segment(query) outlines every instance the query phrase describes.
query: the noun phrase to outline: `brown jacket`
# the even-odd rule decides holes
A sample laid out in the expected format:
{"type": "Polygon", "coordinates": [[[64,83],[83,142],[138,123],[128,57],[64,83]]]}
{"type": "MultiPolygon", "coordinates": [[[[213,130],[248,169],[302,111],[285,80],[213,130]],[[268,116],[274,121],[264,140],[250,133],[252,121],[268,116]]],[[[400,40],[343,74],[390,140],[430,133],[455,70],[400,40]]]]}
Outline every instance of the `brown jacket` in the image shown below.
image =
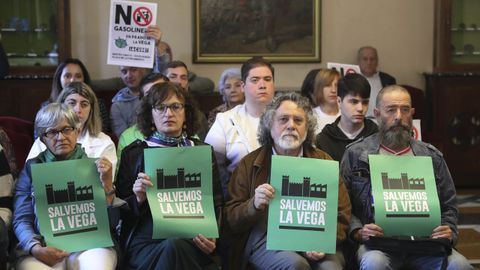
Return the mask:
{"type": "MultiPolygon", "coordinates": [[[[253,199],[256,187],[269,181],[271,166],[272,146],[263,146],[243,158],[238,165],[233,173],[228,186],[228,190],[230,197],[226,205],[224,210],[226,218],[224,233],[227,233],[231,243],[228,259],[229,263],[229,269],[244,269],[247,263],[244,255],[249,253],[249,247],[245,246],[250,233],[256,222],[264,215],[268,215],[268,211],[260,211],[255,209],[253,203],[253,199]]],[[[337,233],[337,248],[339,248],[346,237],[350,220],[351,210],[350,202],[346,188],[343,179],[340,177],[339,184],[338,218],[337,233]]],[[[303,156],[305,157],[331,160],[332,158],[324,152],[316,148],[303,146],[303,156]]]]}

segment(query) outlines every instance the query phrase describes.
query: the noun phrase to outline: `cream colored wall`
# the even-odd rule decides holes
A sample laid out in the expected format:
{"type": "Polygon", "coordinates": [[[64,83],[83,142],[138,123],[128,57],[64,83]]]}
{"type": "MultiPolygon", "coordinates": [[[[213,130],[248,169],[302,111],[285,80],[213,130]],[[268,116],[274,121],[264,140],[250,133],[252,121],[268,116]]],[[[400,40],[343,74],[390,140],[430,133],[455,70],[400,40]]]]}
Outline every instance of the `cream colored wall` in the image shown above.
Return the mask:
{"type": "MultiPolygon", "coordinates": [[[[432,71],[433,67],[433,44],[434,0],[322,0],[322,63],[275,64],[277,88],[299,89],[306,73],[311,69],[326,66],[326,62],[356,63],[356,48],[365,45],[371,45],[379,49],[380,69],[395,76],[399,83],[412,85],[424,89],[422,73],[432,71]]],[[[73,0],[71,4],[72,46],[72,55],[84,61],[94,79],[114,77],[118,75],[118,67],[106,65],[107,57],[109,1],[103,0],[73,0]]],[[[172,46],[175,59],[183,60],[198,75],[208,77],[216,82],[222,71],[232,64],[192,64],[193,24],[193,0],[164,0],[150,1],[158,3],[158,22],[164,34],[163,39],[172,46]]]]}

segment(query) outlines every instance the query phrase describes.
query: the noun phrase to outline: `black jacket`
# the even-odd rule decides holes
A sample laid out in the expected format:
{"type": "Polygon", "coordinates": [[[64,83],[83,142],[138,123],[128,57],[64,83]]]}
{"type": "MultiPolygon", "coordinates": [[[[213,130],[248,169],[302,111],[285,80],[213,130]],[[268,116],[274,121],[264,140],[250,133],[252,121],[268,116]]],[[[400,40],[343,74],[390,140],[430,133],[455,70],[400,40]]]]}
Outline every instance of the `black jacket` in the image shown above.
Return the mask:
{"type": "MultiPolygon", "coordinates": [[[[132,188],[139,172],[145,172],[144,153],[144,149],[149,148],[144,141],[137,140],[122,150],[121,160],[116,179],[116,195],[128,203],[129,209],[121,212],[122,223],[120,235],[120,244],[125,250],[127,242],[131,242],[128,238],[140,232],[136,229],[142,229],[136,225],[140,223],[149,227],[152,227],[152,219],[149,206],[148,201],[141,206],[138,205],[135,194],[133,192],[132,188]]],[[[217,163],[212,148],[212,187],[215,211],[219,227],[221,218],[220,214],[224,203],[217,163]]],[[[196,145],[205,145],[205,143],[195,139],[189,138],[196,145]]]]}
{"type": "Polygon", "coordinates": [[[321,133],[318,134],[316,138],[316,146],[320,149],[328,153],[333,159],[340,162],[345,151],[347,145],[363,137],[367,137],[377,132],[378,128],[376,124],[370,119],[365,119],[364,122],[365,125],[362,131],[352,140],[345,136],[338,126],[341,116],[336,119],[334,123],[329,124],[325,126],[321,133]]]}
{"type": "Polygon", "coordinates": [[[392,76],[388,74],[383,72],[379,72],[379,76],[381,81],[382,87],[384,87],[390,85],[395,85],[396,83],[396,79],[392,76]]]}

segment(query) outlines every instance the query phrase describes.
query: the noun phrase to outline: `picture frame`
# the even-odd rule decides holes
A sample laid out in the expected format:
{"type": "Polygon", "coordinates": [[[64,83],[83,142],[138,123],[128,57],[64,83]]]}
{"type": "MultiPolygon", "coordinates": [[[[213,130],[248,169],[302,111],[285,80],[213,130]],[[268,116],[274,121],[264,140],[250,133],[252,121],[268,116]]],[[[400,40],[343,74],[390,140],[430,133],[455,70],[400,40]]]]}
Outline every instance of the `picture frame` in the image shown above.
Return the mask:
{"type": "Polygon", "coordinates": [[[261,56],[272,62],[321,62],[321,0],[263,0],[259,1],[251,0],[194,0],[194,32],[193,63],[235,63],[242,62],[253,56],[261,56]]]}

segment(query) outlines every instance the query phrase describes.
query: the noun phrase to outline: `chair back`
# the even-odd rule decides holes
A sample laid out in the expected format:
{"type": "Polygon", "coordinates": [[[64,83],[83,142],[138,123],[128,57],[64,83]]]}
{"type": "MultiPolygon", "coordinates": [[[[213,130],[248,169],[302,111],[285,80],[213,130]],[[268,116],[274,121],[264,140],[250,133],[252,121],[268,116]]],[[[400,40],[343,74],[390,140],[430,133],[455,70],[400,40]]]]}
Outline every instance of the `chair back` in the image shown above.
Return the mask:
{"type": "Polygon", "coordinates": [[[22,170],[26,159],[31,148],[33,144],[33,139],[34,125],[32,122],[24,120],[19,118],[8,116],[0,116],[0,125],[5,131],[10,139],[14,149],[17,166],[17,170],[20,171],[22,170]]]}

